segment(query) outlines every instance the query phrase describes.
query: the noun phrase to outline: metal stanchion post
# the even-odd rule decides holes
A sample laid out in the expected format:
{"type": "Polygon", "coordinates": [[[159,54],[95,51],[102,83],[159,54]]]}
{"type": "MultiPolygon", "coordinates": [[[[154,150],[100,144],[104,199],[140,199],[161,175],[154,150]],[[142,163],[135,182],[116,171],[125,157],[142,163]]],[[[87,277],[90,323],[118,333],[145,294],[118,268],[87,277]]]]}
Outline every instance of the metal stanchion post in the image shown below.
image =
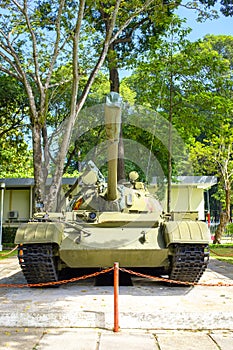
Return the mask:
{"type": "Polygon", "coordinates": [[[0,184],[1,200],[0,205],[1,203],[0,208],[0,251],[2,251],[2,227],[3,215],[4,199],[4,195],[5,183],[1,182],[0,184]]]}
{"type": "Polygon", "coordinates": [[[119,287],[119,263],[115,262],[114,265],[114,332],[118,332],[119,330],[119,314],[118,305],[119,287]]]}

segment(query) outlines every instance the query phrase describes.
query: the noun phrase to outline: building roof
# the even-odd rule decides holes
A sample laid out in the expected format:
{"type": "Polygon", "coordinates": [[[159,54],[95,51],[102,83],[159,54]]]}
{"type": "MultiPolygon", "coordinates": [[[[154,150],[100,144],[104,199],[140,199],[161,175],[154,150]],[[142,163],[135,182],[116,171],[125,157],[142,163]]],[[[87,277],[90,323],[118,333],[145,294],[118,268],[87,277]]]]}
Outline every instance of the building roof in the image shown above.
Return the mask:
{"type": "MultiPolygon", "coordinates": [[[[216,184],[217,184],[217,178],[214,176],[178,176],[176,181],[175,181],[171,184],[174,186],[190,186],[198,188],[206,189],[211,187],[216,184]]],[[[34,178],[7,178],[5,179],[0,179],[0,183],[5,183],[6,188],[24,187],[29,187],[34,186],[34,178]]],[[[62,180],[62,184],[65,185],[72,185],[76,182],[76,178],[63,178],[62,180]]],[[[152,184],[157,184],[156,177],[153,177],[152,184]]],[[[51,178],[49,178],[46,184],[49,185],[51,184],[51,178]]]]}
{"type": "Polygon", "coordinates": [[[213,186],[213,185],[217,184],[217,177],[213,176],[178,176],[177,178],[177,182],[174,182],[173,185],[182,186],[194,186],[198,188],[206,189],[213,186]]]}
{"type": "MultiPolygon", "coordinates": [[[[34,178],[7,178],[5,179],[0,179],[0,183],[5,183],[6,188],[17,187],[29,187],[34,186],[34,178]]],[[[75,183],[76,179],[77,178],[63,178],[62,180],[62,184],[65,185],[72,185],[75,183]]],[[[52,179],[50,178],[46,180],[46,185],[50,185],[52,179]]]]}
{"type": "MultiPolygon", "coordinates": [[[[209,188],[217,184],[217,177],[213,176],[178,176],[176,180],[172,182],[172,186],[190,186],[198,188],[205,189],[209,188]]],[[[153,177],[152,182],[152,184],[156,184],[158,182],[157,181],[156,177],[153,177]]]]}

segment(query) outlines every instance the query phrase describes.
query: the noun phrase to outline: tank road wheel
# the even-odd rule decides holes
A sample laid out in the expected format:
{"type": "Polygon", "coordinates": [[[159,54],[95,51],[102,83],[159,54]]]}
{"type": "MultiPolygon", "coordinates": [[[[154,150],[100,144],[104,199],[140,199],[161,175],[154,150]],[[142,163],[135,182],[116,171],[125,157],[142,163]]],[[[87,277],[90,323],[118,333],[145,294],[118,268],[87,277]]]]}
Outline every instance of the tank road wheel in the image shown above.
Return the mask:
{"type": "Polygon", "coordinates": [[[54,282],[58,281],[57,254],[58,248],[56,244],[26,244],[24,245],[20,245],[18,249],[18,259],[25,278],[28,284],[33,284],[50,282],[54,282]]]}
{"type": "Polygon", "coordinates": [[[205,270],[208,264],[209,258],[209,254],[208,245],[194,244],[175,244],[172,246],[173,250],[173,254],[171,257],[171,261],[169,278],[176,281],[193,282],[198,282],[200,278],[205,270]]]}

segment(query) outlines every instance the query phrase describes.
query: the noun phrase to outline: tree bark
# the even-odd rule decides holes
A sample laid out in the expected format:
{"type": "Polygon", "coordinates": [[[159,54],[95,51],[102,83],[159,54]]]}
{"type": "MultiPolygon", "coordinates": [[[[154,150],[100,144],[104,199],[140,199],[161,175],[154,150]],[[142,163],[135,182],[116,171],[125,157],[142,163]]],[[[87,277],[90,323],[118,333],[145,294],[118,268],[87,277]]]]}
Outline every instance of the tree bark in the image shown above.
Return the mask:
{"type": "MultiPolygon", "coordinates": [[[[117,67],[114,67],[109,69],[110,81],[110,91],[113,91],[119,93],[120,82],[119,81],[119,76],[117,67]]],[[[110,62],[110,65],[112,65],[112,62],[110,62]]]]}
{"type": "Polygon", "coordinates": [[[222,212],[220,215],[220,223],[215,233],[215,235],[213,243],[216,244],[220,244],[221,242],[221,238],[225,230],[226,225],[228,221],[228,218],[226,212],[222,212]]]}
{"type": "Polygon", "coordinates": [[[230,220],[230,208],[231,200],[230,202],[231,194],[231,188],[230,181],[228,180],[226,180],[225,185],[225,194],[226,208],[226,212],[228,223],[230,220]]]}
{"type": "Polygon", "coordinates": [[[34,211],[38,211],[43,210],[41,206],[43,202],[44,194],[42,190],[42,186],[44,183],[42,173],[41,171],[42,167],[41,136],[41,127],[39,123],[35,122],[32,127],[33,152],[34,158],[33,167],[34,165],[34,174],[35,188],[35,192],[34,211]]]}
{"type": "MultiPolygon", "coordinates": [[[[171,209],[171,193],[172,173],[172,144],[173,140],[172,139],[172,129],[173,109],[173,72],[171,69],[170,76],[169,95],[169,121],[168,140],[168,174],[167,183],[168,181],[167,190],[167,212],[170,213],[171,209]]],[[[170,56],[170,62],[172,69],[173,58],[173,54],[171,51],[170,56]]]]}
{"type": "Polygon", "coordinates": [[[230,220],[230,203],[231,189],[231,185],[229,180],[227,179],[225,182],[225,197],[226,211],[221,213],[220,216],[220,223],[215,233],[215,237],[213,243],[215,244],[219,244],[221,243],[221,239],[225,231],[226,227],[230,220]]]}

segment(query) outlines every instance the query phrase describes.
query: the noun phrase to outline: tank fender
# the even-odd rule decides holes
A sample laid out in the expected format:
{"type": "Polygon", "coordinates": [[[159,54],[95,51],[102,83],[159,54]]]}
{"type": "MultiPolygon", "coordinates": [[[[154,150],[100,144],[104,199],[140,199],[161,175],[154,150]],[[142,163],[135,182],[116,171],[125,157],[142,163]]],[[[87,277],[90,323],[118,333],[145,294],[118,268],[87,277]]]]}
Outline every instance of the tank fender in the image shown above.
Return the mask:
{"type": "Polygon", "coordinates": [[[170,221],[162,224],[161,228],[163,233],[164,239],[167,247],[173,243],[203,243],[208,244],[210,241],[210,233],[207,224],[201,221],[170,221]]]}
{"type": "Polygon", "coordinates": [[[29,222],[31,223],[22,224],[18,229],[16,233],[15,240],[15,244],[20,244],[41,243],[55,243],[60,244],[63,238],[64,226],[62,223],[44,222],[45,223],[37,222],[29,222]]]}

